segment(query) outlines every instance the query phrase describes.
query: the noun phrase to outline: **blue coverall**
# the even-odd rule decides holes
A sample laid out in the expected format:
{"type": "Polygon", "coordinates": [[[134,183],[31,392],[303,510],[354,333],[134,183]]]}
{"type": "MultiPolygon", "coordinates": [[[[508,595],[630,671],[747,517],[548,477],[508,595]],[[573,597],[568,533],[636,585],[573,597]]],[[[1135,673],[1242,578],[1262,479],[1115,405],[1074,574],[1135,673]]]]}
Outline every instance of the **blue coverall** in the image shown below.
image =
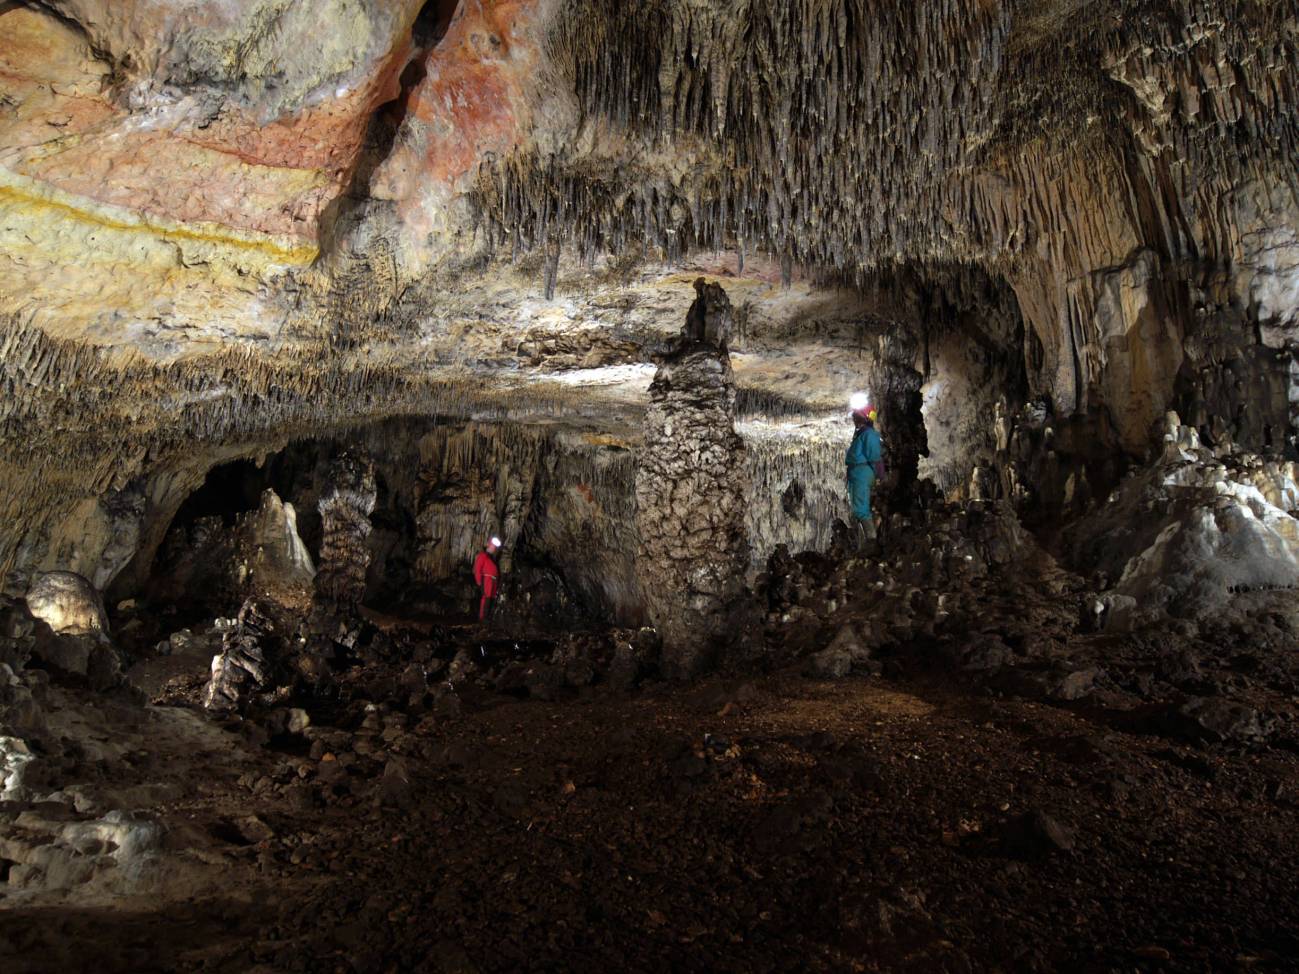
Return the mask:
{"type": "Polygon", "coordinates": [[[877,478],[874,465],[882,459],[882,442],[879,434],[874,428],[864,427],[855,434],[846,456],[848,489],[854,517],[865,522],[871,519],[870,499],[871,487],[877,478]]]}

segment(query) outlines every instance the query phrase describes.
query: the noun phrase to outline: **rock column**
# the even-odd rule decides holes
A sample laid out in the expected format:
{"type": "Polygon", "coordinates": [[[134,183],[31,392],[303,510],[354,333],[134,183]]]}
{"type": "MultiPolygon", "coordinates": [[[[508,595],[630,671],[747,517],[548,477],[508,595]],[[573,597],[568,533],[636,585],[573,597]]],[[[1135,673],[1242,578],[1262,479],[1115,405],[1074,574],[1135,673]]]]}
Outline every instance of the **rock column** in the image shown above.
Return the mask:
{"type": "Polygon", "coordinates": [[[315,587],[316,601],[345,609],[355,609],[365,595],[367,571],[371,557],[368,543],[372,528],[369,517],[376,504],[377,495],[372,462],[345,452],[330,465],[328,485],[317,506],[322,520],[322,541],[315,587]]]}
{"type": "Polygon", "coordinates": [[[698,295],[681,336],[662,358],[651,388],[636,486],[639,544],[637,568],[647,613],[663,638],[663,661],[670,675],[692,676],[710,662],[711,650],[723,630],[729,606],[742,590],[749,555],[743,517],[748,493],[743,442],[734,429],[736,389],[726,344],[731,320],[731,305],[722,287],[699,280],[695,285],[698,295]]]}

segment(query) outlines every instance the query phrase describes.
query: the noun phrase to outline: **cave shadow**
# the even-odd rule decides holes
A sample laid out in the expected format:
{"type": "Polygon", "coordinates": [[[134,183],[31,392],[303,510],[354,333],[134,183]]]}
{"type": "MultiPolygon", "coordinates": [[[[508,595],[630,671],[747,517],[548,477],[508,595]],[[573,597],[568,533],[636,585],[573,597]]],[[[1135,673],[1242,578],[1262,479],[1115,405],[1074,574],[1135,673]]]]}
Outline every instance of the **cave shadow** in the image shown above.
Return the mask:
{"type": "Polygon", "coordinates": [[[179,970],[183,955],[198,950],[211,951],[216,945],[228,946],[233,954],[241,947],[249,948],[263,935],[266,906],[229,899],[202,899],[184,903],[167,904],[154,911],[124,909],[117,907],[33,906],[18,905],[0,908],[0,968],[8,974],[40,974],[54,970],[93,970],[107,974],[148,974],[179,970]]]}

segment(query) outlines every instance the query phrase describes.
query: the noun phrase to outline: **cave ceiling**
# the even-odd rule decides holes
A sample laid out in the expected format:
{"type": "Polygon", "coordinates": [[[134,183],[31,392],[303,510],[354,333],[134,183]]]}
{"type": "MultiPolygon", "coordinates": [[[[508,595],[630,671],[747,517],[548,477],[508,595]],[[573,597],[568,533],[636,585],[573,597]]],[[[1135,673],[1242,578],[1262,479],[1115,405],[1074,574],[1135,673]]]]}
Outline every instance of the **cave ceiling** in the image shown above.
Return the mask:
{"type": "MultiPolygon", "coordinates": [[[[1296,183],[1299,14],[1292,3],[1261,0],[926,0],[794,0],[790,3],[588,0],[220,0],[48,0],[0,3],[0,445],[9,520],[33,516],[35,495],[65,499],[114,486],[201,443],[247,443],[362,415],[407,412],[545,419],[632,430],[652,374],[652,351],[681,324],[699,275],[723,281],[741,318],[733,353],[739,386],[814,418],[836,408],[859,380],[861,355],[900,332],[959,326],[961,314],[935,312],[934,288],[951,291],[942,308],[977,305],[981,289],[1007,289],[1032,343],[1029,390],[1068,413],[1102,394],[1132,450],[1164,407],[1181,357],[1178,315],[1244,313],[1276,348],[1290,343],[1299,305],[1299,188],[1296,183]]],[[[1007,328],[991,337],[1018,356],[1025,337],[1007,328]]]]}

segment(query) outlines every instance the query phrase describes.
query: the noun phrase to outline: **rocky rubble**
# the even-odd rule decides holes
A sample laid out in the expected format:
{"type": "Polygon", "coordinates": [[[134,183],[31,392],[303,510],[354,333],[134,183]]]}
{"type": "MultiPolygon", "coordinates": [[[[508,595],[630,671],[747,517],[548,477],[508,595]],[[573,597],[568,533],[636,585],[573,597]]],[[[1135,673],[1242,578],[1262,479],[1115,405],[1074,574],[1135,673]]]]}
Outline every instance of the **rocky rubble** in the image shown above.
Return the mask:
{"type": "MultiPolygon", "coordinates": [[[[1146,600],[1141,615],[1133,612],[1137,599],[1114,591],[1097,593],[1087,579],[1055,561],[1024,531],[1008,505],[983,502],[960,506],[940,505],[890,523],[873,554],[863,559],[846,550],[831,558],[776,552],[757,584],[768,606],[760,653],[748,655],[766,667],[802,657],[804,672],[817,679],[839,679],[851,674],[930,674],[939,680],[957,672],[991,693],[1069,706],[1083,702],[1151,732],[1199,746],[1294,746],[1299,730],[1295,702],[1299,684],[1299,661],[1284,651],[1299,623],[1287,590],[1221,588],[1210,603],[1169,619],[1170,603],[1146,600]],[[1241,652],[1249,641],[1256,641],[1257,650],[1241,652]]],[[[1193,468],[1211,485],[1225,468],[1217,461],[1177,459],[1182,479],[1170,478],[1166,461],[1133,478],[1135,483],[1188,483],[1194,497],[1239,500],[1231,488],[1198,487],[1193,468]]],[[[1235,469],[1273,486],[1245,494],[1259,504],[1267,491],[1283,499],[1286,482],[1273,480],[1276,465],[1247,462],[1235,469]]],[[[1264,565],[1278,548],[1248,531],[1231,549],[1264,565]]],[[[1231,562],[1194,561],[1205,578],[1237,571],[1231,562]]],[[[1128,537],[1111,533],[1105,556],[1118,558],[1128,537]]],[[[1145,538],[1165,537],[1169,529],[1157,523],[1144,523],[1145,538]]],[[[1154,505],[1178,527],[1181,507],[1154,505]]],[[[1110,512],[1104,509],[1091,529],[1100,533],[1110,512]]],[[[1272,504],[1273,518],[1291,519],[1272,504]]],[[[1139,553],[1130,564],[1141,566],[1147,556],[1139,553]]]]}

